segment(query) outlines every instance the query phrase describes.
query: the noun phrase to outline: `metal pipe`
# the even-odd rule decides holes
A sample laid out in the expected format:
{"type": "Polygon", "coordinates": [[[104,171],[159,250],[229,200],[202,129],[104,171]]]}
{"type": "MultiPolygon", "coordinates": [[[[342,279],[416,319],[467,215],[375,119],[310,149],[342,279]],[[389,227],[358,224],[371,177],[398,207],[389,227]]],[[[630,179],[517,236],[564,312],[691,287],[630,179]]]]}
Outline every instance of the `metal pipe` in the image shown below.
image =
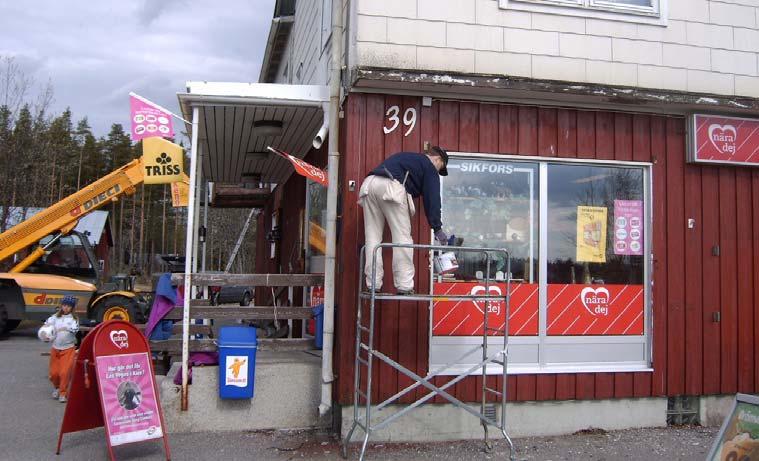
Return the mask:
{"type": "Polygon", "coordinates": [[[314,139],[312,144],[315,149],[321,148],[322,144],[328,133],[329,129],[329,117],[330,113],[329,110],[329,104],[324,104],[323,107],[324,108],[323,112],[324,116],[322,125],[318,131],[314,139]]]}
{"type": "Polygon", "coordinates": [[[322,377],[321,401],[319,408],[320,417],[328,414],[332,407],[333,358],[335,295],[336,263],[335,259],[336,249],[336,233],[338,182],[338,171],[340,154],[338,150],[339,132],[339,115],[341,75],[342,43],[342,10],[343,0],[332,1],[332,24],[330,80],[329,84],[330,92],[329,119],[330,130],[328,144],[328,180],[325,273],[325,296],[323,330],[322,377]]]}
{"type": "Polygon", "coordinates": [[[186,257],[185,266],[184,285],[185,293],[183,305],[182,336],[182,369],[181,410],[186,412],[188,408],[188,371],[189,349],[189,319],[192,284],[191,278],[193,249],[195,236],[194,227],[196,200],[196,192],[198,149],[198,131],[199,109],[196,105],[193,109],[190,166],[190,179],[188,203],[188,224],[187,222],[185,253],[186,257]]]}

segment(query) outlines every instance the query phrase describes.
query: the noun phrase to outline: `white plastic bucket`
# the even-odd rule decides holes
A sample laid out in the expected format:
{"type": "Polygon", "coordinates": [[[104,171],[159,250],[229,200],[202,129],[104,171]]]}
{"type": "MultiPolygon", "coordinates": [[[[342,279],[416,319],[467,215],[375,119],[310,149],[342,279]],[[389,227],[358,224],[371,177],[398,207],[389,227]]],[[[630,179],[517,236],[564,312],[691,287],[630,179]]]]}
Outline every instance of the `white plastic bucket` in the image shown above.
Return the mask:
{"type": "Polygon", "coordinates": [[[434,258],[435,265],[435,269],[437,273],[446,273],[451,272],[457,270],[459,266],[454,252],[446,252],[439,255],[434,258]]]}

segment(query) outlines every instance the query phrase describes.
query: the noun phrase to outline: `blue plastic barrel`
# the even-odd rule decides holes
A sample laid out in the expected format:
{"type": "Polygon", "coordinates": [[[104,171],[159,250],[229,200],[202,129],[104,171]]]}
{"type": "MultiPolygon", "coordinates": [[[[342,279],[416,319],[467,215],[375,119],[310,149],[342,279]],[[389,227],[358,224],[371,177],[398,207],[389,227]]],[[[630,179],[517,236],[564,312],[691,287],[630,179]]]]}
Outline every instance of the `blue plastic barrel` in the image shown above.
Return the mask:
{"type": "Polygon", "coordinates": [[[324,305],[323,303],[312,307],[312,314],[314,315],[315,323],[315,329],[314,333],[315,341],[315,347],[318,349],[322,349],[323,341],[323,335],[324,305]]]}
{"type": "Polygon", "coordinates": [[[218,344],[219,356],[219,394],[221,399],[248,399],[254,397],[254,384],[257,341],[256,327],[238,326],[225,326],[220,329],[218,344]]]}

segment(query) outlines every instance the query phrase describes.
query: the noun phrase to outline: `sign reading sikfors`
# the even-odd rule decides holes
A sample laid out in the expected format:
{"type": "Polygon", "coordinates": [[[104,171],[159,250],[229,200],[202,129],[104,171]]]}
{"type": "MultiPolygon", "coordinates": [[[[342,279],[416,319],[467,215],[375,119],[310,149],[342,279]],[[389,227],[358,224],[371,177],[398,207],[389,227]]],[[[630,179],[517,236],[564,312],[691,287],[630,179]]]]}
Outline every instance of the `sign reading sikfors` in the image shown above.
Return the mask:
{"type": "Polygon", "coordinates": [[[728,164],[754,166],[759,166],[759,119],[755,119],[697,114],[691,115],[688,156],[690,162],[701,163],[728,164]]]}

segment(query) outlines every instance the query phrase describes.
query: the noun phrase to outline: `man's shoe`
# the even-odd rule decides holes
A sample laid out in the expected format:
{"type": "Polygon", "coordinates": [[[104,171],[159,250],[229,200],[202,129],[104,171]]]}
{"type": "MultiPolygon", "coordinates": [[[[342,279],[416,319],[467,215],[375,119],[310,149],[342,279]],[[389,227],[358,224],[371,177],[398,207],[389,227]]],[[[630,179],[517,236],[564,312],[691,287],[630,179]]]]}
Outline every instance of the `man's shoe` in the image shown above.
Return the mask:
{"type": "Polygon", "coordinates": [[[58,400],[59,402],[63,403],[67,402],[67,397],[65,396],[60,396],[58,400]]]}
{"type": "Polygon", "coordinates": [[[404,296],[408,296],[413,295],[415,294],[413,289],[405,290],[400,290],[400,288],[397,292],[398,295],[404,296]]]}
{"type": "Polygon", "coordinates": [[[59,397],[59,391],[60,390],[56,389],[52,392],[52,398],[54,399],[58,399],[59,397]]]}

